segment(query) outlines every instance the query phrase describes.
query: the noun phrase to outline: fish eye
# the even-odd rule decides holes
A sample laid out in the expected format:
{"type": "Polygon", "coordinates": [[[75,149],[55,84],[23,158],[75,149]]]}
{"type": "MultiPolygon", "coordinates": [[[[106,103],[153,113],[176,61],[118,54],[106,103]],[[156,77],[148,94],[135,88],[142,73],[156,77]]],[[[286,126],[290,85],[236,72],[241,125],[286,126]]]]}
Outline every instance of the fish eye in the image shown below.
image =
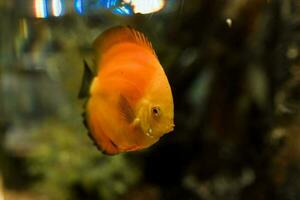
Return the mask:
{"type": "Polygon", "coordinates": [[[160,117],[161,113],[160,107],[156,106],[154,106],[153,108],[152,106],[151,112],[152,110],[152,115],[156,118],[160,117]]]}

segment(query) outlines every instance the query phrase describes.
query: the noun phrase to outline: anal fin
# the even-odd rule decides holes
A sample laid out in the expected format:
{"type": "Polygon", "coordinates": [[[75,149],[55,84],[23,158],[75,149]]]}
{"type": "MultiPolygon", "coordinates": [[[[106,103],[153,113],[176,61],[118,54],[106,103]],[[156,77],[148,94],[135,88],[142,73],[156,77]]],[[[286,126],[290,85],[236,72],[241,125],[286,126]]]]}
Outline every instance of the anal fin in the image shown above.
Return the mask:
{"type": "Polygon", "coordinates": [[[84,123],[86,127],[88,130],[88,134],[90,138],[99,151],[100,151],[104,154],[109,155],[114,155],[120,153],[121,151],[116,143],[113,142],[106,134],[103,130],[100,124],[95,121],[91,121],[91,125],[88,123],[87,114],[83,115],[84,119],[84,123]]]}

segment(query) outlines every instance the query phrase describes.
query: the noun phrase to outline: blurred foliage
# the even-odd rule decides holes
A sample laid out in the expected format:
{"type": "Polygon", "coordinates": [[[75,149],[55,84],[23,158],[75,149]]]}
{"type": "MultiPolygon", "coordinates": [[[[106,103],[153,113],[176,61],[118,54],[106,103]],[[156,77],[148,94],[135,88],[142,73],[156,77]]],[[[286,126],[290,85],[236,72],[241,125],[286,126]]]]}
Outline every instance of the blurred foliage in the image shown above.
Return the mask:
{"type": "Polygon", "coordinates": [[[93,199],[98,198],[108,200],[113,199],[117,196],[126,192],[128,188],[138,180],[139,176],[139,172],[135,166],[131,163],[122,155],[111,157],[103,155],[95,148],[91,147],[91,141],[86,135],[79,132],[73,127],[58,123],[52,119],[28,131],[32,133],[32,146],[26,156],[29,168],[29,172],[40,180],[34,186],[35,190],[47,195],[51,199],[82,199],[77,196],[84,196],[86,192],[91,194],[84,199],[93,199]]]}

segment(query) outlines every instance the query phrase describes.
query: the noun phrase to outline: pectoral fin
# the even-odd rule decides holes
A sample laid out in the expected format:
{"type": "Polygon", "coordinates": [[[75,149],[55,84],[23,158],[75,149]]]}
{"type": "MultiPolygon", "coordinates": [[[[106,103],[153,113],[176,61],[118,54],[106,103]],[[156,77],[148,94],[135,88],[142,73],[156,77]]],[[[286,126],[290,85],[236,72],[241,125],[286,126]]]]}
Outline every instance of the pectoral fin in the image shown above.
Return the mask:
{"type": "Polygon", "coordinates": [[[122,115],[128,123],[132,123],[133,122],[135,118],[135,114],[134,111],[126,97],[121,94],[119,98],[119,105],[120,111],[122,115]]]}
{"type": "Polygon", "coordinates": [[[139,129],[146,134],[150,131],[148,130],[152,131],[152,129],[150,127],[148,116],[148,114],[145,107],[143,107],[138,111],[137,116],[135,113],[126,97],[122,95],[120,95],[119,102],[120,110],[122,115],[131,126],[135,128],[139,129]]]}

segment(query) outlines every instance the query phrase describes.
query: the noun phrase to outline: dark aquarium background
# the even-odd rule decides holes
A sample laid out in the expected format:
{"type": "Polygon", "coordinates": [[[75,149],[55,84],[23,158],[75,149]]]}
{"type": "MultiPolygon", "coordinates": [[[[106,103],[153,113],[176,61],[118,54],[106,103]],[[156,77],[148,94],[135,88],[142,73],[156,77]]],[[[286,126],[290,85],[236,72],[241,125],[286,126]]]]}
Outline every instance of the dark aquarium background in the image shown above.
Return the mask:
{"type": "Polygon", "coordinates": [[[135,1],[123,0],[0,0],[0,200],[212,200],[300,200],[300,0],[157,0],[139,0],[135,1]],[[148,149],[112,156],[107,156],[98,151],[88,136],[81,117],[83,102],[77,98],[83,71],[83,60],[91,58],[91,43],[99,33],[114,25],[129,25],[143,32],[151,40],[172,87],[175,107],[175,128],[173,132],[162,137],[160,141],[148,149]],[[151,2],[164,4],[163,8],[152,11],[151,2]],[[132,7],[133,2],[145,6],[137,7],[132,7]]]}

